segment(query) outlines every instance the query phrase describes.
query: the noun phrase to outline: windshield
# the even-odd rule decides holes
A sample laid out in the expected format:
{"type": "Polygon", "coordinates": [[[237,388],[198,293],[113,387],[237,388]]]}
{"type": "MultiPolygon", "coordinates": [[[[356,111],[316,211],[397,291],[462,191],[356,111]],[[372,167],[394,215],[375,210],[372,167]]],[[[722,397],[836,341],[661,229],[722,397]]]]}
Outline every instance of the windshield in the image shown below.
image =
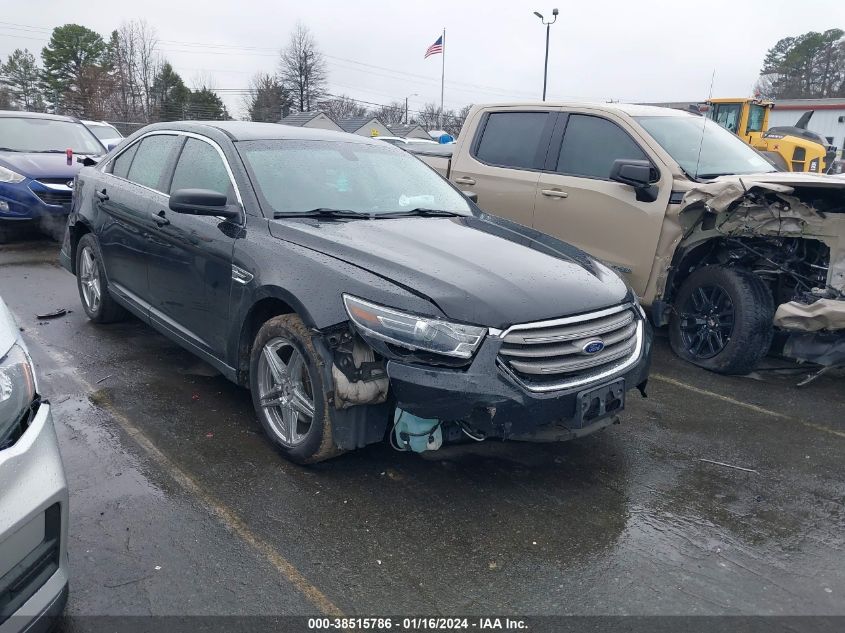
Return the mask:
{"type": "Polygon", "coordinates": [[[694,178],[713,178],[721,175],[763,173],[777,171],[768,161],[732,133],[705,117],[695,116],[643,116],[635,117],[639,124],[666,150],[685,172],[694,178]]]}
{"type": "Polygon", "coordinates": [[[275,213],[302,213],[319,209],[333,209],[370,214],[392,214],[427,209],[470,215],[471,210],[465,198],[444,181],[438,174],[414,157],[387,144],[373,145],[362,143],[323,141],[266,140],[237,143],[238,150],[246,164],[263,205],[275,213]]]}
{"type": "Polygon", "coordinates": [[[52,119],[15,117],[0,117],[0,146],[5,151],[28,152],[65,152],[68,148],[79,154],[99,155],[104,153],[104,148],[82,123],[52,119]]]}
{"type": "Polygon", "coordinates": [[[105,124],[87,124],[87,126],[95,135],[100,141],[111,139],[121,138],[121,134],[113,127],[105,124]]]}

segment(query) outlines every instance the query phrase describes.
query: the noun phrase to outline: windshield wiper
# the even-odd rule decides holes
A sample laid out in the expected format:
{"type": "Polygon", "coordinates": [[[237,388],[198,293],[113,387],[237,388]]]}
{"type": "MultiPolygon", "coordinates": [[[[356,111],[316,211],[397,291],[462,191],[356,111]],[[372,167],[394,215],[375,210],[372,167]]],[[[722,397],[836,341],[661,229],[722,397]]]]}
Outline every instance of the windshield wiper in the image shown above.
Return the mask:
{"type": "Polygon", "coordinates": [[[453,211],[433,209],[423,208],[415,208],[415,209],[404,211],[399,211],[381,214],[378,214],[378,217],[385,218],[383,217],[391,218],[411,216],[436,217],[467,217],[469,214],[462,213],[453,211]]]}
{"type": "Polygon", "coordinates": [[[307,211],[299,212],[275,212],[273,217],[276,219],[285,218],[310,217],[329,218],[372,218],[374,214],[345,209],[318,208],[307,211]]]}

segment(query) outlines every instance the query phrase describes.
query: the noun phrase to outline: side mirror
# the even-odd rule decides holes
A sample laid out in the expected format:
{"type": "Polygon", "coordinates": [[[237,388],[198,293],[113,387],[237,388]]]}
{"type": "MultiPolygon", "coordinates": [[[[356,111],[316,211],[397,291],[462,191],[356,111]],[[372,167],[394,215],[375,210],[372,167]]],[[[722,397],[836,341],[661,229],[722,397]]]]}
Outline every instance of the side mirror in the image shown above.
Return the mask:
{"type": "Polygon", "coordinates": [[[217,216],[229,218],[240,216],[237,208],[228,206],[228,196],[215,191],[204,189],[180,189],[170,194],[169,207],[174,212],[186,214],[208,216],[217,216]]]}
{"type": "Polygon", "coordinates": [[[471,201],[476,204],[478,203],[478,195],[476,192],[470,191],[462,191],[463,195],[471,201]]]}
{"type": "Polygon", "coordinates": [[[657,186],[652,184],[653,167],[648,160],[616,159],[613,164],[610,174],[610,180],[634,187],[636,191],[637,200],[648,202],[654,202],[657,198],[658,190],[657,186]]]}

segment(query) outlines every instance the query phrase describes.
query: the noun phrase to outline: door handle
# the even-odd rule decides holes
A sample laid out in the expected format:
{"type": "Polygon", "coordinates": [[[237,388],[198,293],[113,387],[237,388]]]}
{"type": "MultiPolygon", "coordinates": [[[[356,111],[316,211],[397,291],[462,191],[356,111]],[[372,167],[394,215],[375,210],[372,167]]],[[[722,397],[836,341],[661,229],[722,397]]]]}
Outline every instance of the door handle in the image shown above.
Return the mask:
{"type": "Polygon", "coordinates": [[[156,213],[152,214],[152,218],[158,227],[162,227],[170,224],[169,220],[166,216],[165,210],[161,210],[156,213]]]}
{"type": "Polygon", "coordinates": [[[556,198],[568,198],[568,193],[561,190],[555,189],[542,189],[541,191],[542,195],[549,197],[556,198]]]}
{"type": "Polygon", "coordinates": [[[99,191],[95,191],[95,194],[97,198],[101,201],[105,201],[109,200],[109,196],[107,195],[107,191],[104,187],[103,189],[99,191]]]}
{"type": "Polygon", "coordinates": [[[454,180],[455,184],[470,185],[474,185],[477,183],[476,182],[473,178],[469,177],[459,177],[454,180]]]}

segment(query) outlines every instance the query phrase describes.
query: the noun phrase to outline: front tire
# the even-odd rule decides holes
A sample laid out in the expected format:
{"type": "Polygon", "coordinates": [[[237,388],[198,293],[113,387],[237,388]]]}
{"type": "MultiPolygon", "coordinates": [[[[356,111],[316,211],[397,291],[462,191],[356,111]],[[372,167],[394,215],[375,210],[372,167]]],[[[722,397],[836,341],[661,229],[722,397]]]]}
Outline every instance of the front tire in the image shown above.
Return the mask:
{"type": "Polygon", "coordinates": [[[770,349],[773,336],[774,303],[770,290],[760,278],[747,271],[719,266],[707,266],[693,272],[683,283],[675,299],[670,326],[670,341],[673,351],[680,357],[696,365],[721,374],[746,374],[753,370],[770,349]]]}
{"type": "Polygon", "coordinates": [[[89,319],[97,323],[110,323],[124,320],[127,315],[126,310],[114,301],[108,289],[105,272],[97,240],[93,234],[87,232],[80,240],[77,246],[76,259],[76,269],[77,284],[81,302],[89,319]]]}
{"type": "Polygon", "coordinates": [[[250,357],[250,386],[255,411],[266,434],[288,460],[301,464],[315,463],[338,455],[342,452],[334,446],[330,412],[316,354],[307,328],[297,315],[280,315],[265,322],[255,338],[250,357]]]}

